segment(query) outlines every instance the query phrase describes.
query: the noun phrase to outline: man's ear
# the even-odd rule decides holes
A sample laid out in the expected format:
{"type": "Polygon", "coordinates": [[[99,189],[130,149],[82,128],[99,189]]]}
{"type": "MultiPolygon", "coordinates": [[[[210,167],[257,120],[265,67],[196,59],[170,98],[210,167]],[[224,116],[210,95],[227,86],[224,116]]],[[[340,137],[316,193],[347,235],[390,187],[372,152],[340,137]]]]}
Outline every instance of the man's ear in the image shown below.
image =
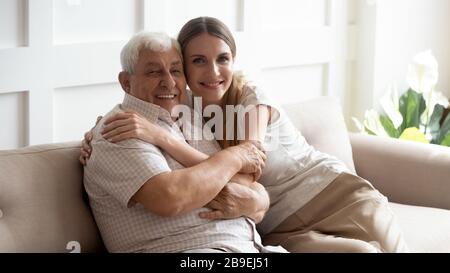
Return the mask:
{"type": "Polygon", "coordinates": [[[128,72],[124,71],[123,71],[118,74],[118,79],[121,85],[123,90],[127,93],[130,93],[131,88],[130,83],[130,74],[128,72]]]}

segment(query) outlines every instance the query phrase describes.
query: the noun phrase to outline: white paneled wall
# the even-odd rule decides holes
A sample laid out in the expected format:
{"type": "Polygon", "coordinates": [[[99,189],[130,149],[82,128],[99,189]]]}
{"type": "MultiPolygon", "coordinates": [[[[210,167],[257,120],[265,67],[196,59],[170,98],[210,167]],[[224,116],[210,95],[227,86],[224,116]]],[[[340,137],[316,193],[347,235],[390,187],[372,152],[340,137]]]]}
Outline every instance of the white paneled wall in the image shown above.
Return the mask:
{"type": "Polygon", "coordinates": [[[13,48],[26,45],[26,34],[25,32],[26,28],[25,19],[26,6],[25,8],[26,0],[2,0],[0,3],[0,45],[0,49],[9,48],[13,48]]]}
{"type": "Polygon", "coordinates": [[[450,22],[450,0],[370,0],[370,1],[356,1],[359,34],[358,38],[357,57],[358,62],[355,73],[356,87],[354,95],[353,112],[355,116],[362,117],[365,110],[374,107],[379,107],[379,100],[389,83],[396,82],[401,93],[407,89],[406,77],[408,66],[411,62],[414,55],[422,51],[431,50],[438,61],[440,75],[436,89],[450,98],[450,34],[449,30],[450,22]]]}
{"type": "Polygon", "coordinates": [[[241,19],[241,13],[242,9],[241,4],[244,1],[238,0],[217,1],[205,0],[192,0],[188,1],[176,0],[166,0],[165,27],[163,30],[167,32],[171,35],[176,36],[183,25],[190,19],[201,16],[209,16],[218,18],[226,24],[230,29],[237,30],[242,30],[241,19]]]}
{"type": "Polygon", "coordinates": [[[350,102],[348,88],[351,84],[351,76],[348,72],[354,62],[354,54],[348,54],[355,40],[355,0],[189,0],[0,0],[0,121],[2,128],[0,139],[0,149],[12,148],[43,143],[80,140],[86,130],[92,127],[98,115],[102,115],[122,99],[123,93],[117,82],[117,75],[120,70],[119,54],[122,47],[132,34],[144,28],[153,31],[165,31],[174,36],[187,20],[201,15],[214,16],[224,21],[235,33],[238,46],[236,69],[242,69],[270,94],[276,94],[281,102],[294,102],[321,95],[337,96],[345,105],[350,102]]]}
{"type": "Polygon", "coordinates": [[[300,99],[308,99],[324,95],[324,94],[327,89],[327,65],[299,65],[297,66],[281,67],[262,69],[262,76],[260,81],[265,90],[272,94],[271,98],[282,104],[286,104],[294,102],[300,99]],[[307,81],[307,85],[303,84],[307,81]]]}
{"type": "Polygon", "coordinates": [[[294,30],[301,26],[314,26],[319,27],[325,25],[329,19],[327,12],[329,8],[327,0],[280,0],[276,1],[266,0],[261,0],[261,12],[263,17],[261,21],[261,28],[265,30],[271,30],[290,29],[294,30]],[[272,18],[269,20],[264,20],[264,18],[272,18]]]}
{"type": "Polygon", "coordinates": [[[54,89],[53,102],[54,107],[53,118],[54,130],[53,141],[60,142],[70,139],[80,139],[80,133],[85,131],[95,125],[95,117],[99,115],[104,115],[110,110],[119,102],[123,100],[124,93],[118,83],[80,86],[61,88],[54,89]],[[80,117],[91,117],[85,122],[80,122],[80,117]]]}
{"type": "Polygon", "coordinates": [[[11,92],[13,93],[0,94],[0,106],[2,118],[5,122],[2,122],[2,132],[0,135],[0,149],[6,149],[12,147],[20,147],[26,145],[28,141],[27,140],[26,127],[27,129],[27,117],[28,99],[27,92],[11,92]]]}
{"type": "Polygon", "coordinates": [[[140,26],[140,1],[83,0],[53,0],[53,38],[54,44],[88,43],[119,40],[127,40],[140,26]]]}

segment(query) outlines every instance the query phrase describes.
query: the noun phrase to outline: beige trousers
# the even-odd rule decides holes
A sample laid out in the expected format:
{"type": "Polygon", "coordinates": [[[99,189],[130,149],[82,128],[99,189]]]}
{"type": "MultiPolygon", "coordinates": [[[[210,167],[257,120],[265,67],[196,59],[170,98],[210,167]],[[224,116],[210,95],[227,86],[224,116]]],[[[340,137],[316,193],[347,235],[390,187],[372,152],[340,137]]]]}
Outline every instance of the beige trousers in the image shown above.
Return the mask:
{"type": "Polygon", "coordinates": [[[304,206],[285,220],[270,233],[263,237],[263,245],[280,245],[292,252],[347,252],[351,253],[358,252],[408,252],[402,233],[391,210],[388,206],[387,199],[382,195],[367,181],[357,176],[343,172],[320,193],[304,206]]]}

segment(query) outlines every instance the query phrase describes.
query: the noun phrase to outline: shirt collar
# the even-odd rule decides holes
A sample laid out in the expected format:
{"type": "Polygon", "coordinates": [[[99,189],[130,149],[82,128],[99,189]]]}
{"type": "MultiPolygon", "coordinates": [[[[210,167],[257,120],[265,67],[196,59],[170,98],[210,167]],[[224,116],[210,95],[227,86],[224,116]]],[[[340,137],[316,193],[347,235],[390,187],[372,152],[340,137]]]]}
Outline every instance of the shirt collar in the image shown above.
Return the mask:
{"type": "Polygon", "coordinates": [[[159,118],[167,123],[172,124],[174,123],[171,117],[169,112],[163,108],[155,104],[144,101],[126,93],[123,101],[122,106],[123,110],[129,110],[134,111],[141,115],[154,124],[159,118]]]}

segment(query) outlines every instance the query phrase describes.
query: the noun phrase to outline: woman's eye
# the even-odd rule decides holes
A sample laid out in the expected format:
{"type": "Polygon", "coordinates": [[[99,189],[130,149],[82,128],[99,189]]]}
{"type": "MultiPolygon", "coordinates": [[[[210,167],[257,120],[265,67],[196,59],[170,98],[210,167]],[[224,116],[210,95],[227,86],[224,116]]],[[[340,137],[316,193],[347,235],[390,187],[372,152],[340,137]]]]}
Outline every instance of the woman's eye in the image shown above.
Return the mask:
{"type": "Polygon", "coordinates": [[[201,64],[205,63],[204,59],[200,58],[196,58],[191,61],[195,64],[201,64]]]}
{"type": "Polygon", "coordinates": [[[227,63],[229,60],[229,58],[224,56],[220,57],[218,59],[219,64],[220,63],[227,63]]]}

